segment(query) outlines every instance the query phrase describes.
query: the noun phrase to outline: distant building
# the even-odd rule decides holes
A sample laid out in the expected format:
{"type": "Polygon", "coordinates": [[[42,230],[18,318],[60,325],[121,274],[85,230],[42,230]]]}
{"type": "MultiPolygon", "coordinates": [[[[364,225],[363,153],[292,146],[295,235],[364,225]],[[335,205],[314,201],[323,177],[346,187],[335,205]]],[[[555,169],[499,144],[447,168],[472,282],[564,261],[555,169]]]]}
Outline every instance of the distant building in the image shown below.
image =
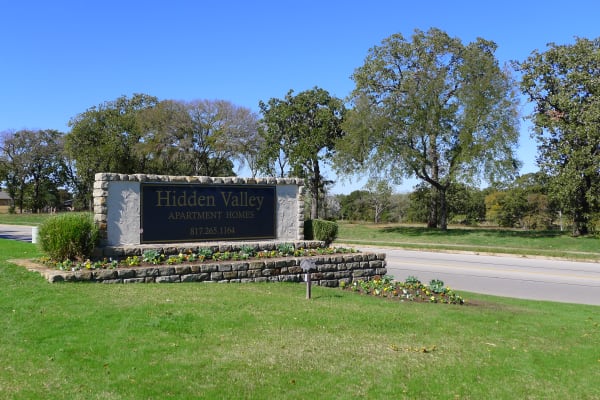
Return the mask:
{"type": "Polygon", "coordinates": [[[12,199],[7,192],[1,191],[0,192],[0,213],[8,213],[10,208],[13,203],[12,199]]]}

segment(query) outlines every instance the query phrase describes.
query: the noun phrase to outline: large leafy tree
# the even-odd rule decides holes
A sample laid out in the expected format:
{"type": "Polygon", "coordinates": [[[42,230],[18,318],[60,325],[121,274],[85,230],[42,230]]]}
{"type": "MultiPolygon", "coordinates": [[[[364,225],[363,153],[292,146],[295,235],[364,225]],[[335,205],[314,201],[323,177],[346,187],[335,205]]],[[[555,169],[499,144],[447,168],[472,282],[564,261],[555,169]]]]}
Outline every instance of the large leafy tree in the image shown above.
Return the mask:
{"type": "Polygon", "coordinates": [[[66,162],[63,156],[63,134],[55,130],[22,130],[14,132],[3,132],[0,142],[0,159],[3,165],[3,173],[0,179],[6,182],[9,194],[13,199],[21,212],[25,209],[29,209],[34,212],[38,212],[47,206],[57,206],[59,201],[59,187],[66,183],[66,162]]]}
{"type": "Polygon", "coordinates": [[[130,98],[123,96],[116,99],[91,108],[71,119],[69,123],[72,131],[67,135],[65,145],[68,155],[74,162],[78,180],[75,185],[78,189],[77,198],[82,206],[91,208],[93,183],[95,174],[99,172],[132,173],[142,173],[143,157],[134,150],[143,133],[138,122],[138,116],[142,111],[156,106],[158,102],[157,98],[143,94],[135,94],[130,98]]]}
{"type": "Polygon", "coordinates": [[[333,154],[336,141],[343,136],[342,124],[346,109],[342,100],[331,96],[326,90],[316,87],[312,89],[295,94],[290,90],[284,99],[271,98],[266,104],[262,100],[259,104],[263,117],[262,121],[265,127],[263,134],[264,141],[262,153],[263,157],[263,170],[275,170],[271,166],[283,158],[288,162],[292,173],[305,178],[310,195],[311,203],[311,219],[318,218],[320,196],[323,192],[326,181],[322,174],[322,166],[330,160],[333,154]]]}
{"type": "Polygon", "coordinates": [[[348,116],[345,129],[349,133],[339,146],[337,165],[340,171],[350,173],[360,169],[398,181],[405,177],[417,177],[432,188],[428,226],[446,228],[448,214],[446,191],[455,182],[472,182],[481,178],[494,181],[513,176],[519,166],[513,154],[518,140],[517,99],[513,81],[507,71],[500,67],[494,55],[496,44],[480,38],[466,45],[438,29],[432,29],[426,32],[416,30],[410,41],[400,34],[392,35],[370,50],[363,65],[352,74],[356,85],[352,95],[354,106],[348,116]]]}
{"type": "Polygon", "coordinates": [[[242,163],[246,160],[242,157],[250,151],[257,135],[257,129],[258,117],[247,108],[237,106],[228,101],[222,100],[211,101],[207,100],[200,100],[185,104],[190,118],[190,126],[182,143],[190,152],[194,175],[212,176],[233,175],[233,160],[242,163]]]}
{"type": "Polygon", "coordinates": [[[226,100],[197,100],[189,102],[183,102],[167,100],[159,102],[155,107],[145,110],[140,115],[139,121],[143,132],[142,139],[136,148],[145,160],[144,165],[154,173],[215,176],[233,175],[233,162],[253,164],[259,146],[258,129],[258,117],[248,108],[237,106],[226,100]]]}
{"type": "Polygon", "coordinates": [[[572,233],[576,236],[588,233],[591,215],[598,211],[600,199],[600,38],[592,40],[577,38],[573,45],[557,45],[551,42],[545,52],[534,51],[525,61],[515,64],[522,73],[521,88],[535,105],[531,116],[534,126],[534,133],[539,143],[538,164],[551,178],[551,195],[558,200],[563,211],[572,217],[572,233]]]}
{"type": "Polygon", "coordinates": [[[67,135],[66,148],[73,163],[74,183],[80,204],[91,207],[92,191],[94,175],[99,172],[170,174],[184,175],[228,176],[233,175],[234,160],[240,164],[254,155],[259,144],[257,129],[258,117],[248,109],[223,100],[200,100],[185,102],[168,100],[160,101],[155,97],[143,94],[136,94],[129,98],[124,96],[89,109],[70,120],[72,131],[67,135]]]}

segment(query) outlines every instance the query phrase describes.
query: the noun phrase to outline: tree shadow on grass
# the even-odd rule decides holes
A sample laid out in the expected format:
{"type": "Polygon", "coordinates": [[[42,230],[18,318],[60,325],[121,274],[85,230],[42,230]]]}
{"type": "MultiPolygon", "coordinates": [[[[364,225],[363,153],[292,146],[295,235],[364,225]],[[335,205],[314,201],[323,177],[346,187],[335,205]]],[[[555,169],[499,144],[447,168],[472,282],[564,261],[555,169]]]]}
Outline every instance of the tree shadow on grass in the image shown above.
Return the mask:
{"type": "Polygon", "coordinates": [[[565,232],[555,231],[514,230],[510,229],[497,229],[475,228],[451,228],[444,230],[437,228],[415,227],[393,226],[380,228],[380,232],[385,233],[392,233],[412,237],[462,237],[470,235],[479,235],[491,237],[505,238],[509,237],[526,238],[542,238],[557,237],[565,235],[565,232]]]}

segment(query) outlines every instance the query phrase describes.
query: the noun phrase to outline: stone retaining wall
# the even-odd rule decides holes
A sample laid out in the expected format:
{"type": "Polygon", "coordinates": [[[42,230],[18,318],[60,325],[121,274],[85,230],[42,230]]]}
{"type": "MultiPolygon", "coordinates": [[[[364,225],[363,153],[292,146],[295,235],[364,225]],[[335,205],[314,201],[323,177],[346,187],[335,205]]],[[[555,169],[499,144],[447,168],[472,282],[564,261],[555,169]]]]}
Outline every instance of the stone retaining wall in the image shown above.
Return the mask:
{"type": "Polygon", "coordinates": [[[301,261],[308,259],[316,265],[311,271],[311,280],[314,285],[337,287],[341,282],[350,283],[356,280],[369,280],[375,275],[384,276],[387,272],[385,254],[365,253],[356,253],[296,258],[294,257],[259,260],[193,263],[182,265],[163,265],[109,269],[69,271],[63,271],[35,268],[28,268],[40,272],[49,282],[63,282],[139,283],[219,282],[228,283],[273,282],[304,282],[305,274],[300,265],[301,261]]]}

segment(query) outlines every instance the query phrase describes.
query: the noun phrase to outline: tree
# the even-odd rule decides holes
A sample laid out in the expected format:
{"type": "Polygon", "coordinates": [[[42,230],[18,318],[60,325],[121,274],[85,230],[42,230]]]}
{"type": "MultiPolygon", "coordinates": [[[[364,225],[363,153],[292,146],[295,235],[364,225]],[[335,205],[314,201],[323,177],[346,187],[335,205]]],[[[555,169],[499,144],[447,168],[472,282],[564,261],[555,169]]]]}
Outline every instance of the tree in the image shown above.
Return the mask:
{"type": "Polygon", "coordinates": [[[497,44],[480,38],[466,46],[436,28],[425,32],[416,30],[410,42],[400,34],[392,35],[370,51],[364,63],[352,76],[356,86],[352,94],[353,107],[350,111],[344,128],[348,133],[338,148],[337,168],[342,172],[374,171],[397,182],[406,177],[417,177],[432,187],[428,226],[446,229],[448,212],[446,197],[447,189],[455,182],[470,182],[483,178],[494,181],[511,177],[519,167],[513,153],[518,140],[517,100],[513,81],[508,72],[500,68],[494,54],[497,44]]]}
{"type": "Polygon", "coordinates": [[[382,214],[391,207],[392,201],[393,190],[388,181],[382,179],[370,178],[367,182],[364,188],[368,193],[368,201],[373,210],[374,220],[376,224],[380,222],[382,214]]]}
{"type": "Polygon", "coordinates": [[[2,170],[3,174],[0,178],[6,183],[7,191],[9,195],[13,200],[14,207],[19,206],[21,213],[24,207],[24,202],[26,174],[26,167],[23,159],[27,151],[26,147],[20,146],[15,138],[16,133],[12,131],[4,131],[1,137],[2,163],[3,167],[2,170]]]}
{"type": "MultiPolygon", "coordinates": [[[[484,195],[480,190],[461,183],[454,183],[447,188],[447,196],[448,220],[455,223],[470,224],[483,220],[485,217],[485,203],[484,195]]],[[[415,187],[414,191],[409,194],[410,201],[407,211],[407,218],[413,222],[427,222],[430,214],[430,209],[431,199],[434,195],[434,191],[432,187],[424,182],[415,187]]]]}
{"type": "Polygon", "coordinates": [[[140,173],[180,175],[233,176],[234,161],[243,162],[256,153],[260,141],[257,136],[257,116],[248,109],[223,100],[199,100],[184,102],[167,100],[161,101],[151,95],[135,94],[130,99],[125,96],[89,109],[72,119],[70,123],[72,129],[67,138],[68,155],[73,161],[75,176],[74,186],[79,194],[79,202],[91,208],[92,190],[95,174],[99,172],[140,173]]]}
{"type": "Polygon", "coordinates": [[[556,207],[548,195],[548,185],[549,177],[542,172],[536,172],[523,175],[519,177],[507,187],[486,189],[485,203],[486,209],[486,219],[503,227],[518,227],[526,229],[537,229],[546,230],[551,228],[557,215],[556,207]]]}
{"type": "Polygon", "coordinates": [[[92,191],[95,174],[99,172],[130,173],[140,173],[144,172],[141,168],[143,156],[134,150],[142,135],[138,118],[139,113],[146,109],[155,107],[158,101],[155,97],[143,94],[135,94],[130,98],[124,96],[112,101],[91,108],[71,119],[69,123],[72,131],[67,135],[65,145],[68,155],[74,162],[78,181],[75,186],[81,191],[77,195],[80,202],[88,208],[92,208],[92,191]]]}
{"type": "Polygon", "coordinates": [[[280,149],[287,159],[294,174],[305,178],[311,201],[311,220],[319,217],[319,199],[324,190],[326,182],[321,172],[322,164],[331,159],[336,141],[344,135],[341,125],[345,114],[345,107],[342,100],[331,96],[326,90],[315,88],[294,95],[291,89],[283,99],[272,98],[265,104],[262,100],[259,104],[263,117],[262,122],[266,128],[264,132],[264,145],[262,152],[265,156],[262,165],[272,165],[280,156],[280,149]]]}
{"type": "Polygon", "coordinates": [[[63,134],[55,130],[21,130],[16,132],[3,132],[0,148],[4,174],[0,179],[6,181],[9,194],[15,201],[21,212],[25,209],[29,209],[37,213],[47,206],[56,206],[58,199],[58,188],[66,182],[65,168],[65,160],[63,156],[63,134]]]}
{"type": "Polygon", "coordinates": [[[551,196],[557,199],[563,211],[571,215],[573,222],[572,233],[575,237],[588,233],[590,220],[594,212],[598,211],[600,194],[600,38],[592,40],[577,38],[573,45],[557,45],[551,42],[544,53],[534,51],[525,61],[513,63],[522,74],[521,88],[535,106],[530,118],[533,122],[534,128],[533,132],[539,143],[538,150],[538,163],[543,171],[551,177],[551,196]]]}
{"type": "Polygon", "coordinates": [[[353,221],[367,221],[371,219],[370,208],[368,202],[369,193],[365,190],[356,190],[347,195],[342,194],[338,195],[340,206],[340,213],[342,219],[353,221]]]}
{"type": "Polygon", "coordinates": [[[460,183],[453,183],[448,189],[448,212],[449,220],[454,223],[469,224],[474,224],[485,219],[485,196],[479,188],[473,187],[460,183]]]}
{"type": "Polygon", "coordinates": [[[191,153],[191,160],[194,166],[192,175],[218,176],[233,175],[233,160],[240,162],[246,161],[243,155],[254,154],[257,144],[257,123],[258,117],[247,108],[237,106],[228,101],[222,100],[211,101],[207,100],[198,100],[185,104],[190,117],[191,125],[182,145],[187,147],[191,153]]]}
{"type": "Polygon", "coordinates": [[[142,134],[140,141],[135,144],[135,150],[142,156],[140,168],[150,173],[174,175],[184,175],[191,170],[192,163],[189,158],[191,153],[188,143],[183,143],[191,130],[191,123],[189,115],[184,103],[170,100],[165,100],[157,103],[154,107],[148,107],[140,111],[137,118],[142,134]]]}
{"type": "Polygon", "coordinates": [[[224,100],[197,100],[189,102],[183,102],[166,100],[158,103],[155,107],[144,110],[139,116],[140,124],[143,134],[137,149],[145,158],[144,167],[154,173],[188,175],[221,176],[233,176],[233,161],[250,163],[257,152],[259,144],[257,125],[258,117],[248,109],[224,100]]]}

